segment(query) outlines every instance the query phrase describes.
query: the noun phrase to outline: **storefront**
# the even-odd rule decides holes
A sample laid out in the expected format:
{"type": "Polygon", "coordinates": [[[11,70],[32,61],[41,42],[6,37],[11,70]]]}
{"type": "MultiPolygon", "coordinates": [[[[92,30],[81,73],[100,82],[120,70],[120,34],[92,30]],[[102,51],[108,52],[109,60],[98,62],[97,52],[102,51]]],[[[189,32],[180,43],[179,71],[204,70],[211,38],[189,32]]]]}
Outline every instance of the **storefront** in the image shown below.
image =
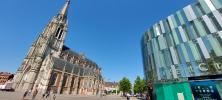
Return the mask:
{"type": "Polygon", "coordinates": [[[207,75],[207,76],[191,77],[188,78],[193,95],[195,99],[196,100],[200,99],[207,100],[205,99],[210,100],[221,100],[222,98],[222,75],[207,75]]]}

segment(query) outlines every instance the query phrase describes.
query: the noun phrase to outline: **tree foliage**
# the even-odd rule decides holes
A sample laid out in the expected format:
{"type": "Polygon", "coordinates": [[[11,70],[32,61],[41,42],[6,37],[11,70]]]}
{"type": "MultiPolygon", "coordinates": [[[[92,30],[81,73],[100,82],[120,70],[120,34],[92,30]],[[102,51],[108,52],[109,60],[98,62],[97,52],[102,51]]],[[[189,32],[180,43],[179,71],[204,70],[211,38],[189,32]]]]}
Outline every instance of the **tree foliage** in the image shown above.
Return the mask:
{"type": "Polygon", "coordinates": [[[137,77],[134,84],[134,88],[133,89],[134,93],[143,93],[145,90],[145,81],[138,76],[137,77]]]}
{"type": "Polygon", "coordinates": [[[130,92],[132,87],[130,82],[128,78],[124,77],[123,78],[123,79],[119,81],[119,90],[123,92],[123,93],[130,92]]]}

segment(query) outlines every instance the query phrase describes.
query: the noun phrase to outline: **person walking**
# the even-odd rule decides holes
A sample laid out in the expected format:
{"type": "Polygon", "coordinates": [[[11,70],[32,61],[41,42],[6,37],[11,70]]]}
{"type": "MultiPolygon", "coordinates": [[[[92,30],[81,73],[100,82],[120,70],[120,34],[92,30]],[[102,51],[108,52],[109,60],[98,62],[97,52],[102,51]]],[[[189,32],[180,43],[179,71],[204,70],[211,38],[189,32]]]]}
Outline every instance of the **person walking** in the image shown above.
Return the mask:
{"type": "Polygon", "coordinates": [[[46,98],[50,96],[50,91],[47,91],[46,94],[46,98]]]}
{"type": "Polygon", "coordinates": [[[28,93],[28,91],[27,89],[23,95],[23,100],[24,100],[28,93]]]}
{"type": "Polygon", "coordinates": [[[56,95],[54,93],[53,98],[53,100],[56,100],[56,95]]]}
{"type": "Polygon", "coordinates": [[[35,89],[32,96],[32,100],[34,100],[38,92],[38,91],[39,90],[35,89]]]}
{"type": "Polygon", "coordinates": [[[42,98],[44,98],[46,94],[47,93],[43,93],[42,96],[42,98]]]}
{"type": "Polygon", "coordinates": [[[31,88],[28,92],[28,96],[30,96],[32,91],[31,92],[31,88]]]}
{"type": "Polygon", "coordinates": [[[126,96],[127,98],[127,100],[130,100],[130,94],[128,92],[126,96]]]}

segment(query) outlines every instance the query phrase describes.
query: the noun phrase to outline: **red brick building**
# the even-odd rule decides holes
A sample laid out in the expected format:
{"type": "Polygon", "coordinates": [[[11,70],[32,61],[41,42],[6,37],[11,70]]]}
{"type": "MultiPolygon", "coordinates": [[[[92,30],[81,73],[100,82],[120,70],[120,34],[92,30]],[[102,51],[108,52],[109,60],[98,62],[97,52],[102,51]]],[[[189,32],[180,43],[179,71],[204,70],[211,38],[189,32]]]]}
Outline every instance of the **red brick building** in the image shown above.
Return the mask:
{"type": "Polygon", "coordinates": [[[0,85],[6,84],[5,83],[5,82],[13,78],[14,75],[10,73],[6,72],[0,72],[0,85]]]}

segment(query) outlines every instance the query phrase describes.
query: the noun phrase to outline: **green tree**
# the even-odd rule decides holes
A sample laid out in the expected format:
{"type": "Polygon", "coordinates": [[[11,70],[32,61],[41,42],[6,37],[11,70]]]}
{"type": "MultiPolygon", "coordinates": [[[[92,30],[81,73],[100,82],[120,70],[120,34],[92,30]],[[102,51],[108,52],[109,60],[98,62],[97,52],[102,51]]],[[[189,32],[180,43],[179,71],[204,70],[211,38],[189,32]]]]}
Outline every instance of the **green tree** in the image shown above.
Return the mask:
{"type": "Polygon", "coordinates": [[[123,78],[123,79],[119,81],[119,90],[123,92],[125,95],[126,92],[130,92],[132,87],[132,86],[128,78],[124,77],[123,78]]]}
{"type": "Polygon", "coordinates": [[[145,81],[138,76],[137,77],[134,84],[134,88],[133,89],[134,93],[143,93],[145,90],[145,81]]]}

